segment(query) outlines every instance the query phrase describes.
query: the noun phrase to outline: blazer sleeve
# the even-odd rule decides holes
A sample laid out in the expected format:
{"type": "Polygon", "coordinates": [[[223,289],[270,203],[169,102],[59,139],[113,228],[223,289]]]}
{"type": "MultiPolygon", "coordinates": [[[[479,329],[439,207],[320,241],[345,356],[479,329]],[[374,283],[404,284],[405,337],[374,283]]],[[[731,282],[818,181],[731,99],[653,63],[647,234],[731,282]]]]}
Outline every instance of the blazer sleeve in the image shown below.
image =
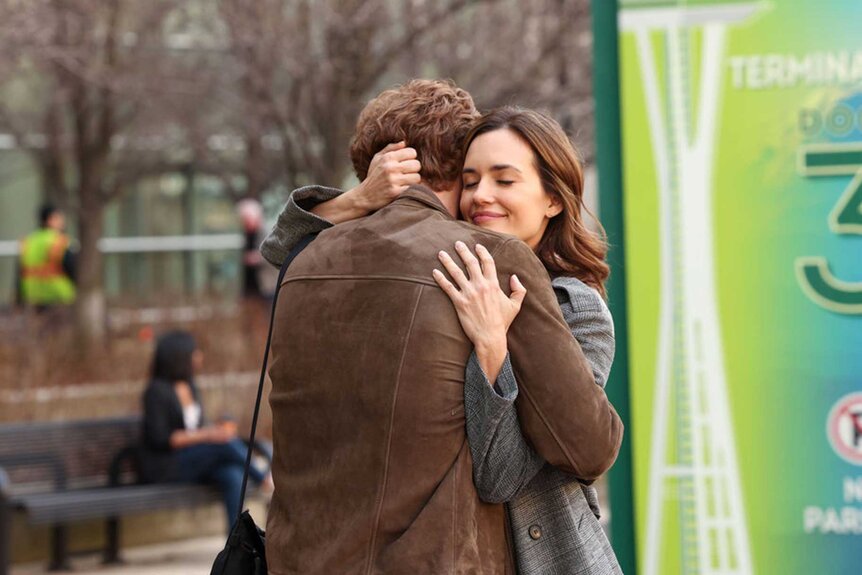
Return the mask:
{"type": "Polygon", "coordinates": [[[513,373],[520,389],[515,403],[522,431],[530,444],[548,463],[583,480],[593,480],[607,471],[616,459],[622,439],[623,427],[621,420],[596,380],[592,367],[579,343],[572,335],[550,283],[546,270],[527,245],[514,239],[500,245],[494,253],[501,285],[508,286],[510,274],[516,273],[528,291],[521,310],[509,329],[507,340],[513,373]]]}
{"type": "Polygon", "coordinates": [[[615,354],[615,340],[613,318],[605,302],[597,291],[576,279],[562,278],[554,281],[554,288],[564,318],[572,334],[579,343],[584,354],[592,369],[596,384],[603,388],[606,386],[615,354]]]}
{"type": "MultiPolygon", "coordinates": [[[[485,375],[474,352],[468,362],[465,379],[465,405],[467,416],[467,434],[473,460],[474,483],[481,500],[491,503],[501,503],[515,499],[546,462],[529,446],[521,431],[514,403],[519,391],[508,354],[493,387],[485,375]]],[[[591,366],[597,384],[603,387],[608,377],[615,349],[613,323],[609,310],[597,292],[579,281],[565,279],[553,285],[565,320],[591,366]]]]}
{"type": "Polygon", "coordinates": [[[513,500],[545,464],[544,459],[530,447],[522,434],[514,404],[518,394],[518,389],[508,354],[494,385],[486,378],[474,351],[468,361],[465,377],[465,397],[466,431],[473,462],[473,480],[480,498],[487,503],[501,503],[513,500]]]}
{"type": "Polygon", "coordinates": [[[279,268],[295,244],[306,235],[318,232],[333,226],[331,222],[316,215],[310,211],[315,206],[343,193],[342,190],[320,186],[306,186],[295,190],[291,193],[273,228],[261,244],[260,251],[261,255],[272,265],[279,268]]]}

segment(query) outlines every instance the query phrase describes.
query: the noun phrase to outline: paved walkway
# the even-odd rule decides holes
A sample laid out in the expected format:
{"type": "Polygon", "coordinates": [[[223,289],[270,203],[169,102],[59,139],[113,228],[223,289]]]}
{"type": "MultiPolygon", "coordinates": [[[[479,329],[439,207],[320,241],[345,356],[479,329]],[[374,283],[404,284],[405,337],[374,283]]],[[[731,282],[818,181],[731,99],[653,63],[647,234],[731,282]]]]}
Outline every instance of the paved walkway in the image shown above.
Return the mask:
{"type": "MultiPolygon", "coordinates": [[[[124,564],[107,566],[100,565],[100,558],[97,553],[72,559],[73,575],[208,575],[215,557],[224,545],[224,538],[220,536],[181,541],[181,542],[123,549],[124,564]]],[[[11,575],[40,575],[48,573],[46,563],[21,565],[12,568],[11,575]]]]}

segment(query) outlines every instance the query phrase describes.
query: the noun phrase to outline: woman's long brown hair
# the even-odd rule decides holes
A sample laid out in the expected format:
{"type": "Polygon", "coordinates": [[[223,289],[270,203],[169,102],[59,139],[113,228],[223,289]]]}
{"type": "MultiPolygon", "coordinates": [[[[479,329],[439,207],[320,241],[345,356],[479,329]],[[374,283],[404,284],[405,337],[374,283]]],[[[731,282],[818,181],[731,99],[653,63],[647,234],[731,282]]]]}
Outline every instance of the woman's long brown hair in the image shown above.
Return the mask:
{"type": "Polygon", "coordinates": [[[610,272],[606,259],[607,244],[605,231],[595,216],[583,204],[584,180],[583,169],[576,150],[558,123],[542,113],[515,107],[503,107],[490,111],[482,116],[467,136],[464,153],[475,138],[482,134],[502,129],[512,130],[531,147],[545,192],[559,199],[563,208],[562,212],[551,219],[535,251],[551,275],[575,277],[598,291],[606,298],[605,284],[610,272]],[[582,217],[582,210],[595,220],[598,232],[594,232],[587,228],[582,217]]]}

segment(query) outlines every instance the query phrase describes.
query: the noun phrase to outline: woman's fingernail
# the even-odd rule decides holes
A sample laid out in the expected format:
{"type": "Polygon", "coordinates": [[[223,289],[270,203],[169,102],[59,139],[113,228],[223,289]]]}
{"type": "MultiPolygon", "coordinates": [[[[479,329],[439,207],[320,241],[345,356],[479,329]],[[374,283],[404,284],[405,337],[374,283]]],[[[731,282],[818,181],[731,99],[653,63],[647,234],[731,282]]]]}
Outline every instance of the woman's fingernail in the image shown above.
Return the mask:
{"type": "Polygon", "coordinates": [[[487,251],[485,247],[484,246],[480,244],[476,244],[476,250],[478,250],[480,249],[484,251],[487,251]]]}
{"type": "Polygon", "coordinates": [[[455,248],[462,249],[466,247],[466,246],[463,242],[459,241],[457,241],[455,245],[457,247],[455,248]]]}

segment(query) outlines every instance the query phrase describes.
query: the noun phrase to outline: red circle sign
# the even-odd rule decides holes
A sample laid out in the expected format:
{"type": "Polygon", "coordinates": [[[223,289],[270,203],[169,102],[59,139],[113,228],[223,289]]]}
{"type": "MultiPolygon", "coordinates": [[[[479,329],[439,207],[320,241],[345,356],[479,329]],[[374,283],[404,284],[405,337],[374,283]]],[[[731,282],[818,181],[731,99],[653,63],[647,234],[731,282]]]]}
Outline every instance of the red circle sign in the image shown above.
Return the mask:
{"type": "Polygon", "coordinates": [[[851,464],[862,466],[862,392],[856,392],[843,397],[835,404],[829,414],[827,425],[827,435],[832,447],[838,455],[851,464]]]}

